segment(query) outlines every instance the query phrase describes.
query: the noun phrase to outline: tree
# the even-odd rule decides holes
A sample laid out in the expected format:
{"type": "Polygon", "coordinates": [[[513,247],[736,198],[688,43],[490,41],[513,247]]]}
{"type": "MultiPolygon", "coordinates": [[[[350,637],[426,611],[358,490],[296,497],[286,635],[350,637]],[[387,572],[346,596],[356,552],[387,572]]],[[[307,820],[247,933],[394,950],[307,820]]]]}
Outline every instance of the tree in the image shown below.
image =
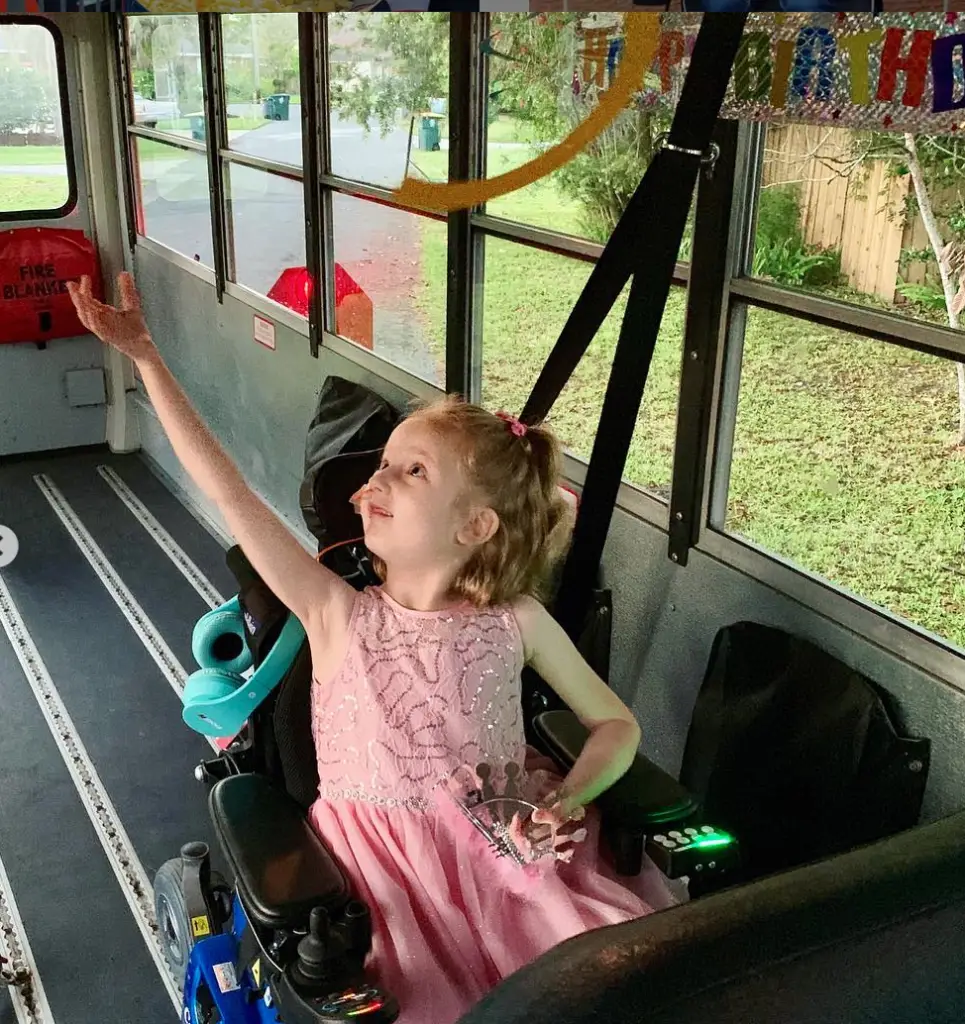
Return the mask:
{"type": "MultiPolygon", "coordinates": [[[[892,175],[910,175],[913,187],[908,200],[908,214],[918,211],[929,240],[930,254],[938,265],[945,316],[951,328],[959,329],[959,316],[965,306],[965,140],[956,136],[897,134],[872,132],[855,134],[855,156],[859,163],[875,160],[887,160],[892,175]]],[[[956,363],[959,410],[956,446],[965,447],[965,363],[956,363]]]]}
{"type": "Polygon", "coordinates": [[[371,122],[376,120],[383,136],[396,127],[400,116],[428,109],[430,100],[448,96],[449,54],[449,15],[444,13],[367,13],[348,21],[345,15],[332,16],[331,102],[341,116],[354,118],[368,130],[371,122]]]}
{"type": "MultiPolygon", "coordinates": [[[[398,13],[358,17],[332,16],[333,42],[347,59],[332,59],[332,103],[341,116],[353,118],[365,126],[376,120],[384,135],[395,126],[400,115],[427,109],[430,99],[448,94],[448,14],[415,15],[398,13]],[[385,75],[365,73],[369,56],[382,63],[385,75]]],[[[570,14],[493,14],[489,56],[490,114],[506,112],[525,124],[528,137],[538,145],[554,144],[584,119],[598,98],[599,86],[582,82],[577,92],[573,84],[582,42],[581,16],[570,14]]],[[[658,136],[670,126],[666,104],[656,103],[656,91],[652,88],[643,92],[596,140],[552,176],[563,194],[579,203],[583,213],[583,230],[592,238],[603,241],[608,238],[650,162],[658,136]]]]}
{"type": "Polygon", "coordinates": [[[47,78],[35,69],[4,61],[0,66],[0,133],[25,133],[50,124],[54,119],[54,105],[47,78]]]}

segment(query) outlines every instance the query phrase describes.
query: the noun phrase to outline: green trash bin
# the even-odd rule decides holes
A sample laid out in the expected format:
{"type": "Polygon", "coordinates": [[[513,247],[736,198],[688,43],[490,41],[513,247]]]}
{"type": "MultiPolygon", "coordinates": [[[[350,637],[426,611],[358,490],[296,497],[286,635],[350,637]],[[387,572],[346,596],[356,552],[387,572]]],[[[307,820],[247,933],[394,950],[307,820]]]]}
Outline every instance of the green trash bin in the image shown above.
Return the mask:
{"type": "Polygon", "coordinates": [[[264,117],[269,120],[286,121],[290,118],[290,94],[273,94],[265,98],[264,105],[264,117]]]}
{"type": "Polygon", "coordinates": [[[419,144],[419,148],[424,151],[438,151],[440,148],[440,130],[437,118],[429,117],[423,117],[420,123],[419,144]]]}
{"type": "Polygon", "coordinates": [[[192,139],[198,141],[205,141],[205,119],[204,114],[196,114],[190,116],[189,120],[192,139]]]}

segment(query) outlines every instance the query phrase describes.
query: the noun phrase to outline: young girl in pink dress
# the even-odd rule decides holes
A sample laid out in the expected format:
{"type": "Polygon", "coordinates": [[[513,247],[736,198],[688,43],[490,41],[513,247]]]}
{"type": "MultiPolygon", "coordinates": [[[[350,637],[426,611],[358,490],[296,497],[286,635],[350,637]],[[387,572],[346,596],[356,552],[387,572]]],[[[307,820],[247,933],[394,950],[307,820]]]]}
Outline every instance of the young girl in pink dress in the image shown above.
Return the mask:
{"type": "Polygon", "coordinates": [[[86,280],[70,290],[81,321],[96,335],[134,360],[175,452],[196,483],[216,505],[257,572],[305,626],[313,657],[313,726],[321,786],[310,818],[373,913],[374,938],[369,965],[375,980],[399,999],[402,1024],[452,1024],[500,980],[569,936],[673,906],[674,894],[651,863],[634,879],[618,879],[598,855],[598,816],[590,803],[626,772],[638,747],[641,732],[630,711],[588,666],[563,631],[533,595],[567,532],[566,508],[558,488],[558,446],[549,432],[450,398],[413,413],[392,433],[377,472],[355,498],[383,583],[360,593],[316,562],[250,488],[188,402],[151,341],[131,279],[121,274],[119,309],[96,302],[86,280]],[[521,669],[531,665],[591,731],[580,757],[564,780],[525,744],[521,711],[521,669]],[[489,816],[480,799],[509,792],[525,803],[504,805],[523,813],[489,816]]]}

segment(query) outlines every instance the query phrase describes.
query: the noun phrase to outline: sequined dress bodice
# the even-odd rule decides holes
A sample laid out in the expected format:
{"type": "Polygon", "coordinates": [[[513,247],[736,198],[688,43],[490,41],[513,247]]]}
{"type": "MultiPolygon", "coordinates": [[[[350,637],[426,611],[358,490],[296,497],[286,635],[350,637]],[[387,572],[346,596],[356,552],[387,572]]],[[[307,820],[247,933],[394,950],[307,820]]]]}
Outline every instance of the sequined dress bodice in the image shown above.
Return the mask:
{"type": "Polygon", "coordinates": [[[435,612],[417,612],[404,608],[377,587],[364,590],[356,597],[346,658],[330,683],[313,682],[313,725],[320,783],[319,796],[324,800],[365,801],[384,806],[426,810],[438,786],[446,782],[456,769],[484,762],[498,766],[512,761],[521,765],[526,751],[521,709],[521,674],[524,660],[523,647],[515,617],[509,608],[480,610],[467,606],[435,612]]]}

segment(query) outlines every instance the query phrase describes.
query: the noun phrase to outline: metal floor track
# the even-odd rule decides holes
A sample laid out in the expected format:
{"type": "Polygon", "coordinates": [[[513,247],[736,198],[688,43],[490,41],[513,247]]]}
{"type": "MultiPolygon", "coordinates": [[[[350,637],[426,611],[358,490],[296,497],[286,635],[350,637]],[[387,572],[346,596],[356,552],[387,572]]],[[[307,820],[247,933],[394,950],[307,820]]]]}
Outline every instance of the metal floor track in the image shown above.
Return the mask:
{"type": "Polygon", "coordinates": [[[217,867],[219,858],[208,816],[205,789],[192,777],[195,765],[213,752],[206,740],[183,725],[178,691],[196,666],[191,654],[191,632],[198,617],[236,592],[221,546],[137,456],[88,451],[0,463],[0,522],[19,537],[19,555],[0,572],[0,953],[30,975],[22,992],[0,988],[0,1024],[160,1024],[179,1020],[175,986],[164,968],[154,922],[151,883],[158,867],[190,839],[208,841],[217,867]]]}

